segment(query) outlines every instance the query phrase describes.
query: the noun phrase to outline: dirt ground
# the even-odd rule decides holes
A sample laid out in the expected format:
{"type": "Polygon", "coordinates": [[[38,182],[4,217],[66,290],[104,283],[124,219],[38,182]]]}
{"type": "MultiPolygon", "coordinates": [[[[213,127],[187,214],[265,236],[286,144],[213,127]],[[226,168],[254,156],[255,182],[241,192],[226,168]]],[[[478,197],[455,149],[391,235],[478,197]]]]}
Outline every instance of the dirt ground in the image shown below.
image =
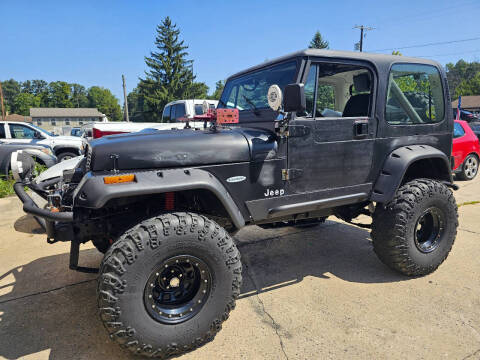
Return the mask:
{"type": "MultiPolygon", "coordinates": [[[[373,252],[369,232],[331,218],[322,226],[306,229],[263,230],[255,226],[243,229],[237,236],[244,266],[244,285],[237,307],[214,341],[180,358],[190,359],[480,359],[480,204],[464,204],[473,201],[480,201],[480,176],[475,181],[457,183],[462,187],[456,194],[460,216],[460,225],[455,245],[446,262],[433,274],[422,278],[411,279],[391,271],[378,260],[373,252]]],[[[76,273],[68,269],[69,243],[48,245],[36,222],[22,212],[20,201],[13,197],[0,200],[0,359],[127,359],[131,358],[109,340],[96,314],[95,275],[76,273]]],[[[83,246],[80,256],[81,265],[98,266],[102,255],[90,246],[83,246]]]]}

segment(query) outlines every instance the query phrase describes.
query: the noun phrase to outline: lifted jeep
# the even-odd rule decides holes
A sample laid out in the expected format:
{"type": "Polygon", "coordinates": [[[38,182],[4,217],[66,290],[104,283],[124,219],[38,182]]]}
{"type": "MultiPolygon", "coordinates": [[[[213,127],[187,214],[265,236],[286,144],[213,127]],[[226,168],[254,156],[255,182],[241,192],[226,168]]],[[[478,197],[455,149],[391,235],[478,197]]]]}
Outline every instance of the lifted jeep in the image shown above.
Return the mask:
{"type": "Polygon", "coordinates": [[[23,181],[16,183],[15,189],[27,213],[33,214],[45,227],[49,242],[71,241],[71,270],[96,271],[78,266],[79,244],[91,241],[105,255],[99,269],[98,302],[100,316],[112,340],[136,354],[164,358],[194,349],[213,338],[234,307],[241,288],[242,270],[239,252],[231,236],[245,225],[273,226],[314,224],[332,215],[349,222],[362,214],[371,216],[373,248],[382,262],[407,276],[419,276],[431,273],[447,258],[455,239],[458,221],[450,164],[453,124],[447,81],[442,67],[435,62],[404,57],[309,49],[282,57],[231,76],[227,81],[217,109],[208,111],[202,118],[212,124],[211,128],[156,131],[104,137],[89,144],[85,157],[60,164],[32,181],[27,160],[21,165],[23,181]],[[24,190],[25,185],[49,202],[45,208],[39,207],[24,190]]]}

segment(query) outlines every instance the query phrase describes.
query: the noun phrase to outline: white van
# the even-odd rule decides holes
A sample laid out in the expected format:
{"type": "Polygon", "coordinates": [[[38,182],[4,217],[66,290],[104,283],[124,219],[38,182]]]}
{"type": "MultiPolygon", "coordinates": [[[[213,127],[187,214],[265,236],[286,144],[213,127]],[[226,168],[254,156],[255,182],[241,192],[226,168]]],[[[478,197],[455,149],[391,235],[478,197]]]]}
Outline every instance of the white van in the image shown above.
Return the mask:
{"type": "Polygon", "coordinates": [[[218,104],[218,100],[200,99],[190,99],[188,100],[179,100],[168,103],[165,107],[162,114],[162,122],[167,123],[173,123],[185,121],[187,119],[193,119],[197,115],[203,115],[203,104],[205,101],[209,104],[210,108],[215,109],[218,104]]]}

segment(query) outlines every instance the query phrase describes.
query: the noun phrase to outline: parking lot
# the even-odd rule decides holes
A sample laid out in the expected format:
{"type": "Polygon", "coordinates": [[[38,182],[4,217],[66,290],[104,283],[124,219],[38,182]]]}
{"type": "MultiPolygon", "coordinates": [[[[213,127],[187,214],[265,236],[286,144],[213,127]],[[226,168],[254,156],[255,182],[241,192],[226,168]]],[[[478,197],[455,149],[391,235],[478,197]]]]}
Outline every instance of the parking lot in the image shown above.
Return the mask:
{"type": "MultiPolygon", "coordinates": [[[[313,228],[285,228],[277,230],[263,230],[255,226],[243,229],[237,236],[244,266],[244,285],[237,307],[214,341],[194,352],[181,357],[186,359],[239,358],[258,359],[326,359],[330,358],[391,359],[480,359],[480,203],[471,203],[480,200],[480,177],[473,181],[457,183],[462,187],[455,194],[459,205],[460,223],[456,243],[446,262],[431,276],[413,279],[399,275],[385,267],[373,253],[369,231],[330,218],[324,225],[313,228]]],[[[0,251],[2,255],[0,266],[0,358],[13,359],[123,359],[130,358],[109,340],[96,314],[96,276],[68,271],[69,243],[48,245],[41,230],[33,219],[22,212],[19,200],[15,197],[0,199],[0,251]]],[[[80,254],[80,265],[98,266],[102,255],[89,245],[84,245],[80,254]]]]}

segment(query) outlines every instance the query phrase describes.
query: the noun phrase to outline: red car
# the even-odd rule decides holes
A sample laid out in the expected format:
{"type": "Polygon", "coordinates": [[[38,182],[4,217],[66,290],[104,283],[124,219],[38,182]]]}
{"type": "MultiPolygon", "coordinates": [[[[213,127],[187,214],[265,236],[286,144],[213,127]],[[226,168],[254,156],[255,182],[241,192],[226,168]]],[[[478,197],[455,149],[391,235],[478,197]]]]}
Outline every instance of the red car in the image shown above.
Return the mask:
{"type": "Polygon", "coordinates": [[[479,140],[466,121],[459,120],[455,120],[454,127],[453,144],[452,155],[454,159],[453,171],[455,172],[457,177],[463,180],[472,180],[477,175],[479,167],[480,151],[480,145],[479,140]]]}

